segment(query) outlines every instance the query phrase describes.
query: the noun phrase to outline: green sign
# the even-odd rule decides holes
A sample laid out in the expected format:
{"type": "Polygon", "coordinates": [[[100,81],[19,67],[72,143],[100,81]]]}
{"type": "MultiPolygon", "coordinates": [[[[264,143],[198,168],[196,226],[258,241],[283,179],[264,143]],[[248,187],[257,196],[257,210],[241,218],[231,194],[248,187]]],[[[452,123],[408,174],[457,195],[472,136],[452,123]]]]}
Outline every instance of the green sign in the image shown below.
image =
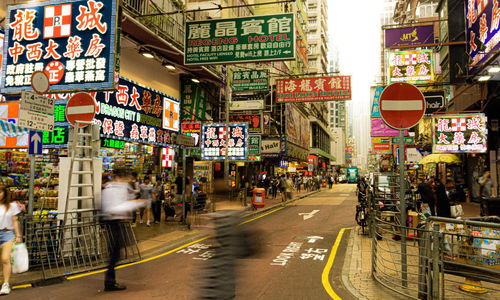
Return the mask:
{"type": "Polygon", "coordinates": [[[231,87],[232,85],[233,92],[252,91],[264,91],[268,90],[269,86],[269,70],[248,70],[246,71],[233,71],[232,74],[231,87]]]}
{"type": "Polygon", "coordinates": [[[68,138],[68,127],[66,127],[54,126],[54,131],[50,132],[46,131],[43,131],[43,136],[42,140],[44,145],[53,144],[67,144],[68,138]]]}
{"type": "Polygon", "coordinates": [[[184,61],[184,65],[199,65],[246,62],[282,60],[295,60],[295,28],[293,12],[284,14],[279,14],[247,17],[198,21],[186,22],[184,61]]]}
{"type": "Polygon", "coordinates": [[[101,138],[101,147],[105,148],[122,149],[122,150],[125,149],[125,141],[123,140],[117,140],[106,138],[101,138]]]}
{"type": "MultiPolygon", "coordinates": [[[[412,137],[405,137],[404,140],[405,144],[413,144],[414,140],[414,138],[412,137]]],[[[393,137],[392,140],[392,144],[399,144],[399,138],[397,137],[393,137]]]]}
{"type": "Polygon", "coordinates": [[[249,136],[248,141],[248,156],[258,156],[260,155],[261,147],[261,136],[259,135],[255,135],[257,136],[249,136]]]}
{"type": "Polygon", "coordinates": [[[181,83],[181,120],[186,121],[195,121],[204,120],[207,98],[207,94],[205,90],[197,84],[194,83],[189,80],[183,80],[181,83]]]}

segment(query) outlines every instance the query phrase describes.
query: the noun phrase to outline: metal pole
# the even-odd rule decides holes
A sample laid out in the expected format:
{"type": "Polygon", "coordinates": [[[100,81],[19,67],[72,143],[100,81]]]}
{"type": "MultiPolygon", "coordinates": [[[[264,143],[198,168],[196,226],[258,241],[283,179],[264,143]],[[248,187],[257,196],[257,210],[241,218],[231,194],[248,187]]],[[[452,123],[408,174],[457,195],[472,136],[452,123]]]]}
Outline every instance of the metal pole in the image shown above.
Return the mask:
{"type": "Polygon", "coordinates": [[[228,145],[230,133],[229,122],[229,118],[230,106],[232,98],[232,92],[230,80],[229,75],[230,77],[230,73],[228,68],[226,68],[226,83],[227,81],[226,90],[226,104],[225,108],[226,108],[225,114],[226,124],[226,139],[225,143],[226,149],[225,153],[224,170],[224,177],[227,182],[229,187],[229,181],[229,164],[228,155],[229,149],[228,145]]]}
{"type": "Polygon", "coordinates": [[[399,129],[399,162],[400,184],[400,210],[401,232],[401,251],[402,273],[402,286],[407,288],[407,259],[406,236],[406,222],[407,218],[406,205],[405,193],[406,185],[405,181],[404,150],[404,131],[399,129]]]}
{"type": "Polygon", "coordinates": [[[434,223],[433,226],[432,237],[433,235],[432,242],[432,249],[433,253],[432,260],[432,267],[433,265],[432,272],[432,299],[439,299],[439,258],[440,244],[440,240],[439,225],[434,223]]]}
{"type": "Polygon", "coordinates": [[[28,210],[28,216],[31,218],[33,215],[34,201],[34,181],[36,161],[36,155],[32,154],[30,156],[30,172],[29,189],[28,210]]]}
{"type": "Polygon", "coordinates": [[[180,151],[182,151],[182,162],[183,172],[182,185],[183,183],[182,189],[183,193],[182,194],[182,215],[183,213],[182,220],[182,224],[185,225],[186,223],[186,176],[186,162],[185,149],[182,149],[181,147],[180,151]]]}

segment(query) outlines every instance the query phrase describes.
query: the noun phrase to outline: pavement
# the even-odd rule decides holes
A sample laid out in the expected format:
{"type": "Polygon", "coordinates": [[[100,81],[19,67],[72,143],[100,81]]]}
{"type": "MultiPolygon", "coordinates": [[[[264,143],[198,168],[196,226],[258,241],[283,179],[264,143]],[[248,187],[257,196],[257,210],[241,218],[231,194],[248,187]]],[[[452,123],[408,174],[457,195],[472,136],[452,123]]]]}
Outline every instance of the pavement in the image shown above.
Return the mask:
{"type": "MultiPolygon", "coordinates": [[[[182,245],[198,239],[208,234],[211,229],[203,228],[194,228],[188,229],[186,225],[182,225],[171,217],[166,220],[163,210],[162,215],[161,222],[157,224],[152,223],[150,227],[146,226],[145,216],[143,224],[138,223],[133,227],[139,250],[142,259],[154,256],[169,250],[174,249],[182,245]]],[[[281,197],[279,191],[275,199],[266,197],[263,206],[258,206],[256,210],[252,210],[250,205],[251,201],[250,197],[247,198],[247,206],[245,206],[239,201],[233,201],[225,200],[219,196],[214,200],[209,198],[215,205],[216,211],[225,210],[241,210],[247,218],[253,215],[258,215],[282,206],[281,197]]],[[[44,280],[43,272],[39,268],[20,274],[12,274],[10,281],[13,288],[20,288],[51,284],[55,282],[61,282],[65,278],[59,278],[48,280],[44,280]]],[[[310,191],[302,190],[299,192],[293,190],[292,199],[286,202],[289,203],[320,191],[310,191]]],[[[0,274],[0,280],[3,280],[3,275],[0,274]]],[[[320,189],[325,191],[325,188],[320,189]]]]}

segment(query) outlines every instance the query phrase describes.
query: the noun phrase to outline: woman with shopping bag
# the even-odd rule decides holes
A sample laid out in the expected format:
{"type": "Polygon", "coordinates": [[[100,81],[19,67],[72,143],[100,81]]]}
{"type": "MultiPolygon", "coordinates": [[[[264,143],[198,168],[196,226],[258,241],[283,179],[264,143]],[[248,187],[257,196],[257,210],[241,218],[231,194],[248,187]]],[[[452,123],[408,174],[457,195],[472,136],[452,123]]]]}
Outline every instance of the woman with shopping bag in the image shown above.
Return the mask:
{"type": "Polygon", "coordinates": [[[16,203],[11,202],[11,196],[6,185],[0,185],[0,237],[1,257],[3,268],[3,273],[4,281],[0,291],[0,295],[5,295],[9,294],[11,290],[9,282],[12,269],[11,260],[12,249],[15,241],[17,243],[22,243],[22,238],[19,226],[17,215],[21,212],[16,203]]]}

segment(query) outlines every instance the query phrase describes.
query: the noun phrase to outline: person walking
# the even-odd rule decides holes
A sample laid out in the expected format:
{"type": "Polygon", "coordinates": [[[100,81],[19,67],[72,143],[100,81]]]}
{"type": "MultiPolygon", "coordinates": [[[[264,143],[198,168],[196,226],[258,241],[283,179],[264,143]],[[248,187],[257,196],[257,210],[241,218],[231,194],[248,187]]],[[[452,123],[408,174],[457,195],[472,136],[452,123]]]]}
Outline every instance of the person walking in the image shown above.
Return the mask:
{"type": "Polygon", "coordinates": [[[275,177],[273,177],[272,180],[271,184],[272,190],[272,195],[273,199],[276,199],[278,188],[279,190],[279,183],[280,183],[278,179],[275,177]]]}
{"type": "Polygon", "coordinates": [[[296,191],[299,192],[300,192],[301,189],[302,179],[301,177],[297,177],[296,180],[296,191]]]}
{"type": "Polygon", "coordinates": [[[10,294],[11,290],[10,283],[11,269],[12,271],[11,260],[11,255],[14,242],[18,243],[22,242],[22,238],[17,215],[21,212],[17,204],[11,201],[11,195],[6,185],[0,185],[0,238],[1,256],[3,268],[3,283],[0,291],[0,295],[5,295],[10,294]]]}
{"type": "MultiPolygon", "coordinates": [[[[130,175],[131,180],[129,182],[128,190],[129,196],[128,200],[136,200],[138,199],[140,195],[140,191],[139,184],[137,180],[137,173],[133,170],[131,177],[130,175]]],[[[132,211],[132,227],[135,227],[136,225],[137,214],[137,210],[133,210],[135,211],[132,211]]],[[[110,178],[108,178],[109,182],[110,178]]]]}
{"type": "Polygon", "coordinates": [[[128,189],[130,178],[128,178],[127,169],[116,169],[111,179],[102,191],[101,198],[101,208],[104,215],[103,220],[103,226],[105,226],[109,239],[108,245],[109,251],[109,260],[107,270],[105,274],[104,291],[112,291],[125,290],[126,286],[118,284],[116,280],[115,268],[120,258],[121,249],[125,246],[125,234],[124,229],[121,223],[124,220],[130,219],[132,211],[144,205],[146,201],[140,200],[128,200],[128,189]]]}
{"type": "Polygon", "coordinates": [[[279,181],[279,186],[281,198],[281,200],[284,206],[284,202],[286,201],[286,196],[287,182],[286,178],[284,174],[282,174],[279,181]]]}
{"type": "Polygon", "coordinates": [[[450,201],[447,195],[445,186],[443,184],[438,178],[436,181],[435,179],[435,187],[434,185],[436,200],[436,212],[437,216],[450,218],[451,217],[450,206],[450,201]]]}
{"type": "Polygon", "coordinates": [[[434,193],[431,186],[428,182],[425,182],[422,178],[418,178],[418,185],[417,190],[421,197],[421,201],[426,204],[427,204],[430,210],[431,215],[435,217],[435,198],[434,193]]]}
{"type": "Polygon", "coordinates": [[[482,177],[479,178],[480,190],[480,194],[481,198],[488,198],[495,197],[495,194],[493,182],[491,179],[491,176],[490,171],[485,171],[482,177]]]}
{"type": "Polygon", "coordinates": [[[161,175],[157,175],[153,190],[152,199],[152,210],[154,222],[154,224],[156,224],[160,223],[161,219],[162,202],[164,201],[164,185],[162,181],[161,175]]]}
{"type": "Polygon", "coordinates": [[[329,189],[332,189],[333,183],[333,178],[331,175],[327,177],[329,186],[329,189]]]}
{"type": "Polygon", "coordinates": [[[144,215],[145,213],[147,219],[146,226],[149,227],[150,225],[151,214],[152,200],[152,195],[154,191],[154,187],[151,181],[150,175],[146,175],[143,183],[139,185],[140,191],[140,199],[145,201],[146,205],[145,207],[140,210],[140,224],[142,224],[144,215]]]}

